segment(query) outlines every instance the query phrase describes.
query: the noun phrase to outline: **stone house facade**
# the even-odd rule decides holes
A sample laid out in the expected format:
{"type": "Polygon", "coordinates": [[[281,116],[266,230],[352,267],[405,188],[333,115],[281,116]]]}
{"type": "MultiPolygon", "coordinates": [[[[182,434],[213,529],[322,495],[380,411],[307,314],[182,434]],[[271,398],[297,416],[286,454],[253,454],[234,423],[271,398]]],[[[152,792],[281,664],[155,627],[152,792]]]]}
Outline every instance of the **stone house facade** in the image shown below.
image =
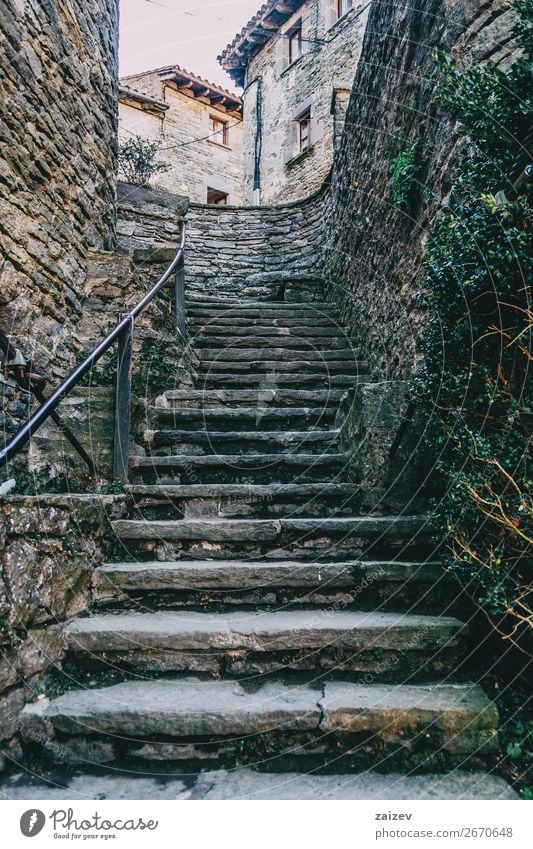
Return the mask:
{"type": "Polygon", "coordinates": [[[242,141],[243,137],[242,104],[240,97],[223,88],[214,85],[174,65],[123,78],[119,95],[119,144],[136,135],[161,143],[157,159],[169,167],[153,177],[153,184],[173,192],[187,196],[196,203],[241,204],[243,199],[242,178],[242,141]]]}
{"type": "Polygon", "coordinates": [[[219,61],[235,83],[244,87],[244,197],[247,204],[286,202],[300,199],[319,189],[332,166],[335,148],[342,134],[345,113],[361,49],[370,2],[363,0],[268,0],[219,56],[219,61]]]}

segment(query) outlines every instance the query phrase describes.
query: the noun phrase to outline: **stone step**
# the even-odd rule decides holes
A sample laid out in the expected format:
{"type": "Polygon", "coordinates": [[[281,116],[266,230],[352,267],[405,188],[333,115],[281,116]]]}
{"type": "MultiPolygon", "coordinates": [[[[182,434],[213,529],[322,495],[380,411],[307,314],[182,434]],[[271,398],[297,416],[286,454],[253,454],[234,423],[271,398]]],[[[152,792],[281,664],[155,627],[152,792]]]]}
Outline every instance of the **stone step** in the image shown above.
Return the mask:
{"type": "Polygon", "coordinates": [[[93,586],[100,598],[107,592],[141,590],[180,590],[290,587],[303,588],[329,587],[342,588],[354,588],[364,579],[369,584],[377,581],[401,583],[411,580],[424,583],[441,580],[443,573],[442,567],[438,562],[418,563],[396,561],[341,561],[321,562],[232,560],[224,561],[192,561],[107,563],[96,569],[93,578],[93,586]]]}
{"type": "Polygon", "coordinates": [[[325,302],[293,302],[249,300],[236,299],[187,299],[186,306],[187,314],[196,316],[205,314],[214,315],[220,314],[229,315],[245,314],[250,315],[255,313],[262,314],[270,313],[275,316],[293,316],[306,315],[334,317],[338,316],[338,309],[325,302]]]}
{"type": "Polygon", "coordinates": [[[314,674],[329,672],[336,676],[344,670],[370,673],[375,680],[410,682],[453,671],[466,648],[465,643],[468,627],[454,618],[398,613],[368,612],[309,608],[296,610],[210,613],[192,611],[108,612],[74,620],[66,624],[64,636],[67,651],[83,665],[99,669],[103,667],[131,670],[138,674],[144,671],[160,672],[199,671],[235,676],[255,674],[261,675],[280,670],[312,670],[314,674]]]}
{"type": "Polygon", "coordinates": [[[322,687],[289,684],[274,679],[251,691],[237,681],[206,681],[188,678],[177,681],[129,681],[97,689],[70,691],[51,700],[45,699],[26,706],[21,716],[22,735],[31,740],[41,739],[44,728],[52,741],[59,734],[66,752],[79,752],[81,739],[90,736],[101,763],[119,761],[125,757],[140,760],[163,761],[204,759],[207,751],[214,757],[221,748],[230,762],[250,763],[266,743],[271,758],[280,763],[287,756],[303,759],[318,754],[348,755],[352,764],[360,762],[366,767],[401,762],[404,768],[430,763],[441,766],[458,764],[468,756],[478,759],[497,750],[498,711],[479,686],[472,683],[412,685],[357,684],[346,681],[326,682],[322,687]]]}
{"type": "Polygon", "coordinates": [[[300,429],[303,425],[328,427],[333,424],[337,411],[333,406],[311,407],[280,407],[260,403],[254,406],[224,407],[207,406],[177,408],[150,408],[150,416],[160,422],[172,422],[177,429],[185,430],[189,429],[193,430],[206,428],[216,429],[246,430],[255,429],[260,430],[287,429],[300,429]]]}
{"type": "Polygon", "coordinates": [[[238,329],[239,335],[243,329],[251,331],[255,328],[268,333],[270,329],[294,329],[303,333],[307,329],[313,333],[319,333],[331,331],[336,335],[344,333],[342,326],[335,319],[321,314],[318,320],[316,315],[309,316],[303,315],[295,318],[283,314],[266,316],[247,316],[243,317],[233,316],[229,317],[223,313],[207,317],[197,317],[187,314],[187,323],[190,335],[193,339],[198,330],[229,330],[233,333],[238,329]]]}
{"type": "Polygon", "coordinates": [[[276,383],[278,374],[296,373],[304,371],[314,375],[353,375],[366,374],[370,371],[367,361],[347,360],[316,360],[306,355],[299,359],[262,360],[264,359],[232,361],[220,358],[213,360],[202,359],[198,371],[198,378],[199,382],[217,372],[236,374],[243,373],[270,373],[271,382],[276,383]]]}
{"type": "Polygon", "coordinates": [[[230,607],[274,609],[312,605],[334,609],[381,610],[407,610],[411,612],[442,613],[450,603],[456,599],[457,589],[452,577],[439,562],[377,561],[335,561],[321,562],[235,560],[197,560],[108,563],[94,570],[92,584],[92,596],[100,604],[142,604],[151,609],[178,609],[219,610],[230,607]]]}
{"type": "Polygon", "coordinates": [[[135,517],[143,518],[143,510],[150,510],[151,517],[159,519],[198,518],[251,518],[264,519],[286,517],[317,517],[353,515],[356,508],[359,487],[352,484],[284,484],[250,485],[228,484],[193,484],[172,486],[132,486],[127,489],[135,497],[137,508],[135,517]]]}
{"type": "Polygon", "coordinates": [[[345,361],[349,363],[360,361],[360,356],[358,351],[347,348],[341,348],[334,350],[315,350],[310,347],[294,347],[256,346],[252,348],[235,346],[226,344],[219,347],[200,347],[196,352],[201,363],[208,362],[248,362],[255,363],[264,359],[269,362],[280,361],[289,363],[302,361],[308,363],[328,364],[332,362],[345,361]]]}
{"type": "Polygon", "coordinates": [[[141,520],[119,519],[111,523],[114,532],[118,538],[140,540],[156,539],[169,541],[199,539],[217,542],[226,540],[248,542],[264,542],[283,541],[296,536],[309,540],[325,536],[346,538],[350,536],[360,539],[370,539],[383,540],[390,537],[408,540],[412,538],[426,538],[431,532],[424,517],[416,516],[352,516],[350,517],[315,519],[297,518],[260,520],[228,519],[154,520],[141,520]]]}
{"type": "Polygon", "coordinates": [[[344,395],[346,390],[322,389],[314,390],[280,389],[209,390],[193,389],[167,390],[162,397],[164,404],[152,409],[172,410],[173,405],[188,406],[194,406],[200,403],[202,407],[232,406],[236,405],[251,406],[257,409],[258,404],[262,407],[274,402],[285,407],[322,407],[326,405],[337,407],[344,395]]]}
{"type": "Polygon", "coordinates": [[[243,388],[251,388],[259,386],[259,391],[267,391],[290,387],[297,391],[304,388],[323,389],[327,391],[341,387],[349,389],[367,382],[360,374],[314,373],[308,373],[301,371],[294,373],[278,373],[266,374],[259,372],[253,372],[249,374],[236,374],[230,370],[225,373],[212,372],[198,376],[197,387],[202,391],[213,389],[238,387],[243,388]]]}
{"type": "Polygon", "coordinates": [[[143,559],[150,557],[161,560],[180,559],[184,557],[205,557],[210,550],[219,558],[237,556],[284,558],[288,556],[309,559],[313,557],[333,558],[337,557],[375,559],[381,556],[404,558],[425,556],[430,548],[430,532],[419,517],[364,517],[359,516],[301,517],[292,515],[265,519],[233,518],[141,519],[118,520],[112,523],[114,533],[128,549],[131,555],[143,559]]]}
{"type": "MultiPolygon", "coordinates": [[[[238,765],[232,770],[212,770],[207,774],[201,770],[195,779],[187,775],[187,782],[176,776],[173,768],[168,775],[161,774],[161,762],[158,762],[155,776],[148,775],[149,764],[144,762],[142,777],[113,771],[105,775],[73,769],[59,772],[55,766],[48,772],[40,771],[38,776],[16,771],[8,776],[0,786],[0,798],[14,800],[127,800],[258,800],[406,800],[410,802],[420,800],[518,800],[519,796],[503,778],[483,771],[466,772],[456,769],[448,774],[438,773],[407,775],[396,772],[384,774],[368,769],[361,772],[319,774],[303,772],[286,772],[264,773],[238,765]]],[[[180,750],[184,755],[187,749],[183,745],[180,750]]]]}
{"type": "Polygon", "coordinates": [[[281,431],[257,430],[253,431],[175,430],[145,431],[145,442],[151,450],[151,455],[171,446],[180,447],[181,451],[199,447],[203,453],[229,454],[233,455],[237,453],[245,454],[261,452],[279,453],[284,450],[290,451],[315,452],[332,451],[338,446],[341,430],[281,431]]]}
{"type": "Polygon", "coordinates": [[[350,455],[346,453],[322,453],[318,454],[286,453],[273,454],[260,453],[247,455],[208,455],[198,456],[193,454],[143,457],[137,456],[130,457],[130,468],[133,477],[140,476],[145,483],[165,483],[237,483],[306,482],[330,480],[336,481],[342,473],[348,478],[350,455]]]}
{"type": "Polygon", "coordinates": [[[246,347],[253,343],[263,345],[275,340],[276,346],[291,345],[295,344],[307,347],[316,345],[328,345],[344,347],[350,344],[348,339],[340,330],[335,327],[316,328],[311,326],[291,327],[272,325],[253,325],[239,328],[237,333],[234,325],[210,325],[196,327],[192,333],[194,346],[225,345],[230,339],[233,345],[241,345],[246,347]]]}

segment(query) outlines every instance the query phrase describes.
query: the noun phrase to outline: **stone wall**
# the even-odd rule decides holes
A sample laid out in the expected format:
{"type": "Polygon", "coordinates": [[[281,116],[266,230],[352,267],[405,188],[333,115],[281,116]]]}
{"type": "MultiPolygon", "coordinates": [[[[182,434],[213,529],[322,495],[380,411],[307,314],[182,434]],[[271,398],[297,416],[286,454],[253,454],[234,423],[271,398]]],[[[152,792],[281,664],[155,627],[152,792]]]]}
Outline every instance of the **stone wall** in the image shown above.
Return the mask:
{"type": "Polygon", "coordinates": [[[327,201],[328,241],[326,257],[329,296],[338,306],[349,331],[360,342],[375,374],[379,380],[409,378],[417,359],[416,344],[425,317],[416,300],[424,285],[423,250],[429,227],[449,194],[453,181],[454,165],[461,143],[454,134],[454,124],[437,94],[433,54],[437,47],[450,50],[461,63],[492,61],[505,71],[515,52],[510,33],[514,14],[502,0],[475,1],[423,0],[415,8],[406,3],[373,2],[346,120],[346,128],[332,177],[332,189],[327,201]],[[400,210],[393,205],[390,169],[392,160],[414,142],[419,138],[418,173],[408,213],[400,210]]]}
{"type": "Polygon", "coordinates": [[[323,208],[325,194],[324,190],[304,201],[278,206],[246,207],[208,207],[191,203],[187,216],[186,263],[186,284],[188,293],[260,297],[274,297],[282,282],[297,275],[307,276],[321,274],[322,264],[321,247],[324,227],[323,208]]]}
{"type": "MultiPolygon", "coordinates": [[[[0,157],[0,326],[23,349],[26,356],[34,355],[38,369],[56,378],[65,375],[81,345],[75,330],[81,315],[88,248],[108,246],[113,240],[114,203],[116,175],[117,19],[117,0],[72,0],[68,3],[37,0],[0,1],[0,61],[2,68],[2,153],[0,157]]],[[[0,381],[5,420],[0,440],[16,429],[18,419],[25,414],[20,405],[25,403],[0,381]]]]}
{"type": "Polygon", "coordinates": [[[126,504],[123,496],[94,496],[48,495],[44,496],[22,496],[0,499],[0,750],[0,769],[19,759],[21,754],[17,732],[20,711],[26,701],[33,701],[44,690],[47,679],[60,664],[63,654],[63,646],[59,635],[61,622],[88,609],[92,601],[91,577],[95,567],[103,561],[110,519],[126,516],[126,504]]]}
{"type": "Polygon", "coordinates": [[[169,107],[162,116],[150,116],[144,111],[120,103],[119,110],[119,141],[124,142],[136,134],[161,144],[156,160],[166,165],[167,169],[156,174],[152,180],[153,185],[175,193],[188,196],[194,202],[207,203],[207,187],[228,193],[229,204],[240,204],[243,199],[243,129],[242,120],[176,89],[175,85],[161,80],[158,73],[149,73],[125,78],[128,88],[136,90],[167,103],[169,107]],[[209,119],[211,115],[228,123],[228,145],[222,145],[210,136],[209,119]]]}
{"type": "Polygon", "coordinates": [[[329,0],[306,0],[247,65],[246,85],[243,97],[245,137],[244,141],[245,203],[254,203],[253,185],[259,96],[261,103],[260,201],[267,204],[278,203],[304,198],[320,188],[333,163],[334,137],[344,117],[343,97],[335,98],[335,91],[343,92],[351,88],[360,52],[369,4],[366,0],[354,0],[354,7],[343,17],[337,20],[337,3],[329,0]],[[311,107],[311,146],[300,155],[296,118],[311,107]],[[288,65],[288,42],[286,35],[300,20],[302,24],[303,52],[301,57],[288,65]]]}

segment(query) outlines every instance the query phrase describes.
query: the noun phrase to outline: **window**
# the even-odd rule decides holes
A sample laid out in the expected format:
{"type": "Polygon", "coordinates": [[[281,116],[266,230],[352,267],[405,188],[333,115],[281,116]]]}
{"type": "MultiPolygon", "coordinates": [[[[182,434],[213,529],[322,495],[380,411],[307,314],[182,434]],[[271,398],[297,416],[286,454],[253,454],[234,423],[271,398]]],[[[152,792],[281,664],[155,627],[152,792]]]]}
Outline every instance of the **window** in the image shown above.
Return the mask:
{"type": "Polygon", "coordinates": [[[228,205],[228,193],[209,187],[207,187],[207,203],[217,205],[228,205]]]}
{"type": "Polygon", "coordinates": [[[338,14],[338,18],[342,17],[352,8],[353,4],[353,0],[338,0],[338,6],[337,4],[338,14]]]}
{"type": "Polygon", "coordinates": [[[228,122],[214,116],[210,116],[209,123],[209,140],[227,146],[229,138],[228,127],[228,122]]]}
{"type": "Polygon", "coordinates": [[[311,143],[311,110],[309,109],[297,119],[299,151],[301,152],[307,149],[311,143]]]}
{"type": "Polygon", "coordinates": [[[287,33],[289,49],[289,64],[290,64],[297,60],[302,54],[302,28],[300,23],[287,33]]]}

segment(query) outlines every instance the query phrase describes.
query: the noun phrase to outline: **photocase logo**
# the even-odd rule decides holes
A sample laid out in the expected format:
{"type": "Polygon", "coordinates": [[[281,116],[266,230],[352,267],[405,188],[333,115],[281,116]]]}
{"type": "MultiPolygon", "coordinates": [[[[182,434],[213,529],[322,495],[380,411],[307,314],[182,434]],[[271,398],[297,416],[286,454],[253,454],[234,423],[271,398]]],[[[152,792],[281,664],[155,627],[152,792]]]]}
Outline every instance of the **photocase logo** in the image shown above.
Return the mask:
{"type": "Polygon", "coordinates": [[[23,835],[27,837],[32,837],[38,835],[44,827],[46,820],[45,814],[41,811],[37,809],[31,809],[22,814],[20,821],[20,829],[23,835]]]}

